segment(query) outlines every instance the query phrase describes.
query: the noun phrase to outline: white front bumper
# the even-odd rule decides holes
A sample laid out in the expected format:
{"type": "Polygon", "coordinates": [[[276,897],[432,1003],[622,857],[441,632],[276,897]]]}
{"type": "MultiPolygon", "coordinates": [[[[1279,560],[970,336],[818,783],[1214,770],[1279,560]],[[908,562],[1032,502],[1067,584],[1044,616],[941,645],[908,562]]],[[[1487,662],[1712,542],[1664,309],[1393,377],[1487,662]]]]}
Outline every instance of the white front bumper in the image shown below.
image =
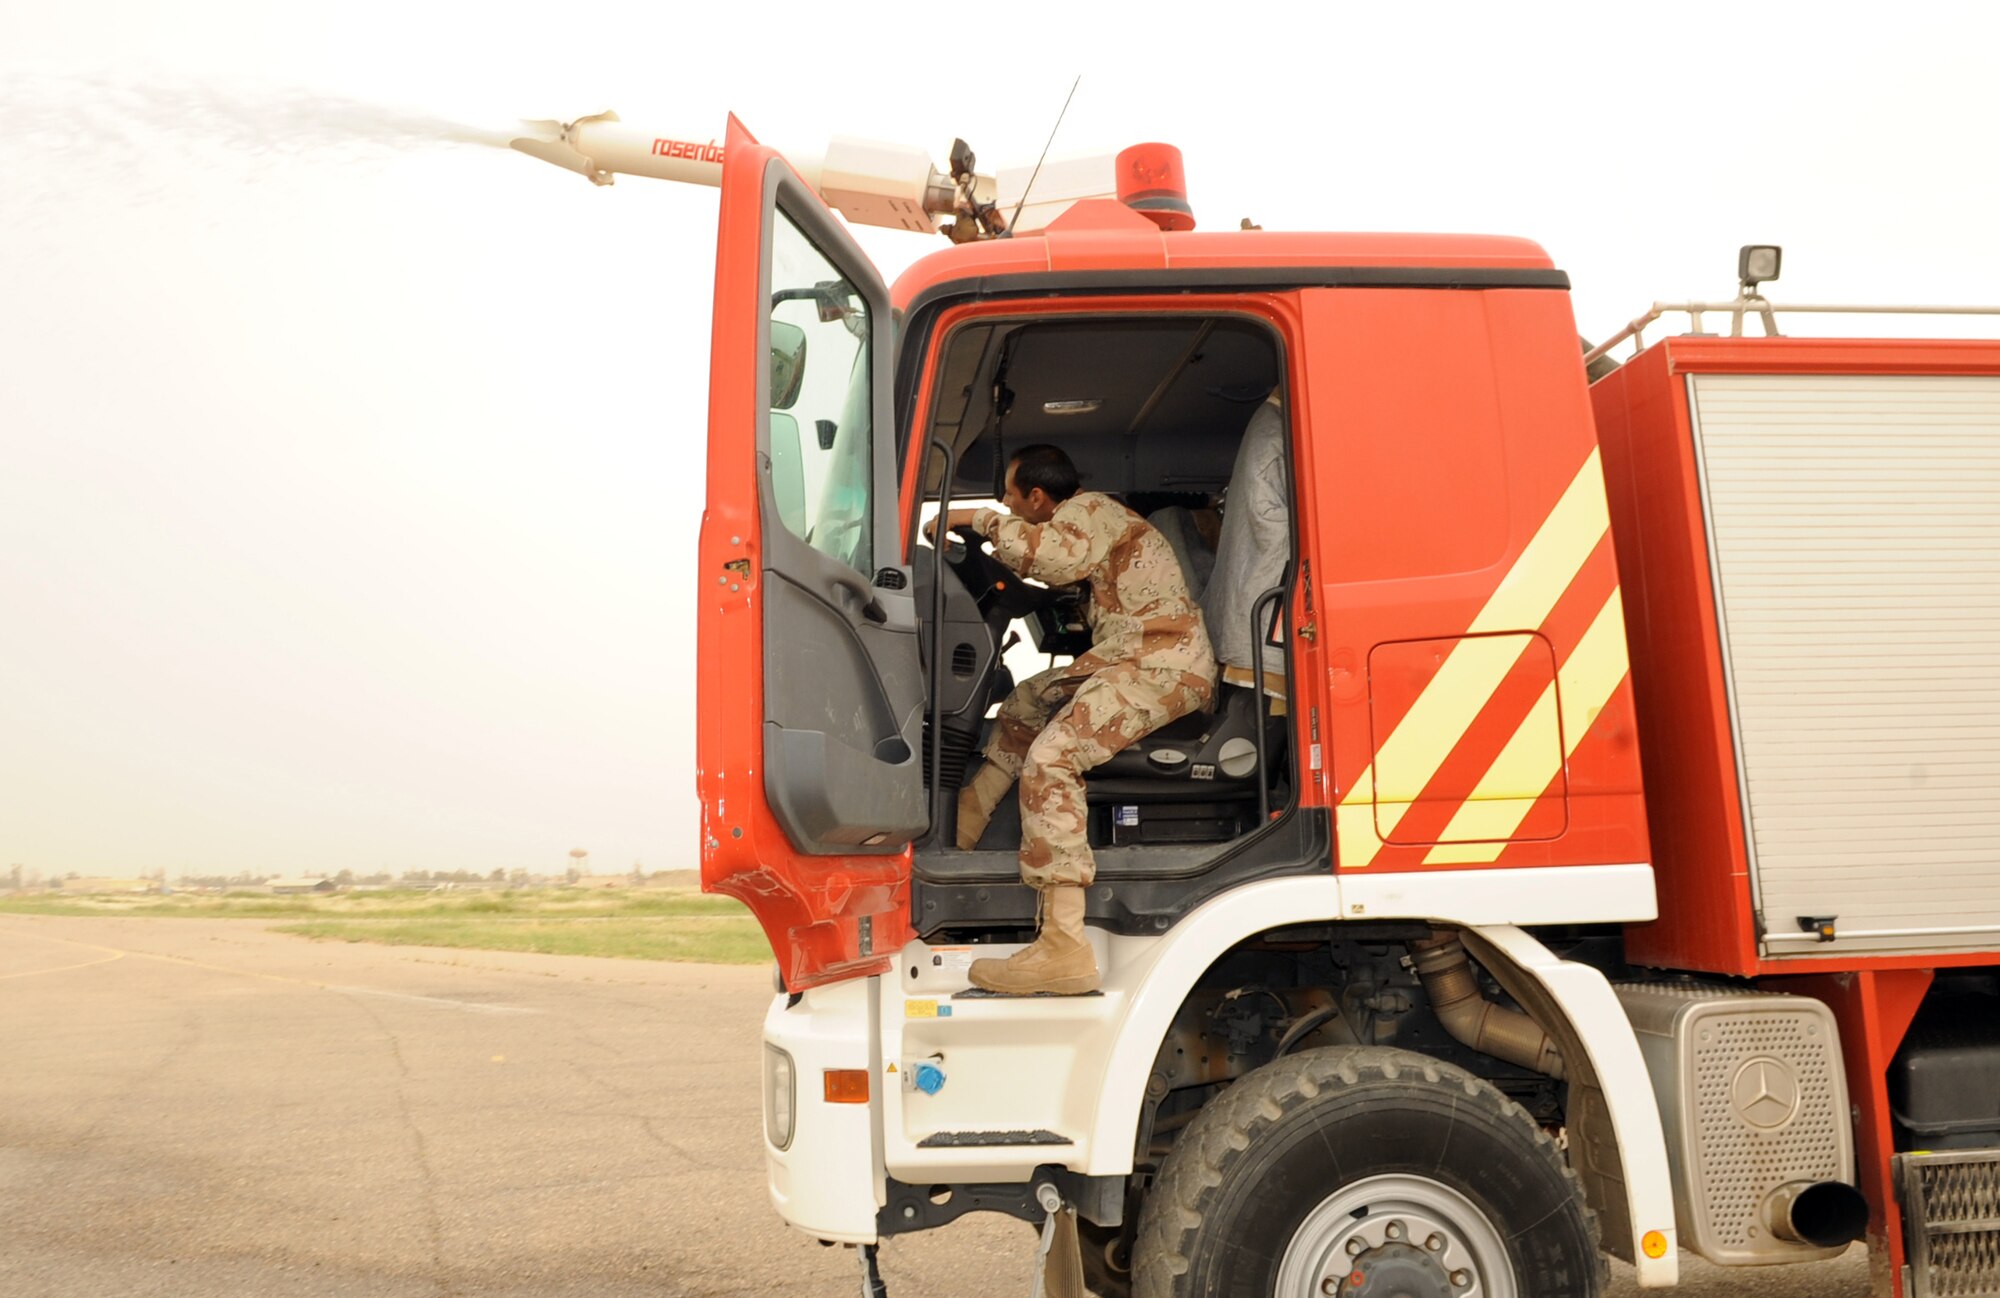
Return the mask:
{"type": "MultiPolygon", "coordinates": [[[[776,995],[765,1020],[764,1041],[791,1056],[794,1074],[793,1139],[784,1151],[772,1144],[768,1128],[764,1134],[771,1198],[781,1218],[817,1238],[845,1243],[876,1243],[876,1215],[884,1196],[878,1153],[882,1073],[875,1056],[873,1022],[877,979],[867,977],[809,991],[790,1009],[785,994],[776,995]],[[825,1101],[824,1072],[830,1069],[864,1069],[872,1076],[868,1104],[832,1104],[825,1101]]],[[[768,1063],[764,1067],[767,1108],[772,1081],[768,1063]]]]}

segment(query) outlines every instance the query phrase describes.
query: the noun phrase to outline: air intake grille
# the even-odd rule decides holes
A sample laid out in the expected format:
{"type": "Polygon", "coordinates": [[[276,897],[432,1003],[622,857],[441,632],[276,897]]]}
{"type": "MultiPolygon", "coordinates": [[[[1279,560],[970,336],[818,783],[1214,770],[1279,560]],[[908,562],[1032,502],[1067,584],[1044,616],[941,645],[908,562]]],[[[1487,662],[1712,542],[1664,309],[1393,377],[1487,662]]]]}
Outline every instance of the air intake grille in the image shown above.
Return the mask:
{"type": "Polygon", "coordinates": [[[1896,1172],[1904,1203],[1913,1298],[1987,1298],[2000,1292],[2000,1149],[1897,1155],[1896,1172]]]}
{"type": "Polygon", "coordinates": [[[1696,1132],[1709,1214],[1718,1242],[1732,1248],[1761,1243],[1758,1216],[1762,1200],[1777,1186],[1793,1181],[1845,1180],[1844,1151],[1835,1131],[1846,1115],[1839,1111],[1834,1073],[1821,1025],[1808,1015],[1758,1009],[1743,1013],[1716,1015],[1700,1027],[1695,1048],[1696,1132]],[[1763,1083],[1756,1073],[1762,1060],[1782,1061],[1792,1080],[1774,1082],[1796,1090],[1793,1113],[1774,1125],[1760,1125],[1745,1104],[1763,1083]]]}
{"type": "Polygon", "coordinates": [[[954,675],[962,679],[971,678],[978,666],[978,651],[972,643],[960,642],[953,650],[951,660],[951,669],[954,675]]]}

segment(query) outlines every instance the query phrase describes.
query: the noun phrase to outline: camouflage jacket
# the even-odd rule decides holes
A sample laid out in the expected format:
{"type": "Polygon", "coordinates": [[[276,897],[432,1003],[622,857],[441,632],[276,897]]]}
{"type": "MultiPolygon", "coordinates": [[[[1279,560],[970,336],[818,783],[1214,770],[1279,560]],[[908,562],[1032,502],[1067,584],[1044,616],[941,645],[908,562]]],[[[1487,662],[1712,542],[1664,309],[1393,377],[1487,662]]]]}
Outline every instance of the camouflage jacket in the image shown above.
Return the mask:
{"type": "Polygon", "coordinates": [[[1104,665],[1115,663],[1193,673],[1213,684],[1216,666],[1202,617],[1166,538],[1140,516],[1104,493],[1082,492],[1061,503],[1047,523],[1037,525],[991,509],[975,510],[973,528],[993,543],[994,556],[1015,573],[1054,586],[1088,580],[1092,589],[1087,614],[1094,644],[1088,656],[1104,665]]]}

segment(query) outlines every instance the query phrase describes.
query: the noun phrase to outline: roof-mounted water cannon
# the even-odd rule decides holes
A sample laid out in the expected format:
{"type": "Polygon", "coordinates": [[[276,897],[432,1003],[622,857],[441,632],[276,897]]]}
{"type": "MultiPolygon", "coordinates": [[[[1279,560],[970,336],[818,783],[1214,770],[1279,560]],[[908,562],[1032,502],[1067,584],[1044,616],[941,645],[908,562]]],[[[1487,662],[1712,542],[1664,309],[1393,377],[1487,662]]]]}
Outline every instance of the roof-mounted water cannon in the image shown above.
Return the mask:
{"type": "MultiPolygon", "coordinates": [[[[922,148],[835,136],[820,155],[785,149],[785,155],[809,186],[852,223],[928,233],[944,232],[957,243],[1006,235],[1008,221],[996,203],[996,180],[976,172],[976,158],[964,140],[954,140],[947,171],[939,171],[922,148]],[[940,227],[937,217],[956,217],[940,227]]],[[[597,185],[612,185],[617,175],[633,175],[715,187],[720,185],[725,151],[720,143],[662,135],[623,123],[615,113],[605,112],[566,122],[550,120],[523,121],[512,148],[582,175],[597,185]]]]}
{"type": "MultiPolygon", "coordinates": [[[[930,233],[938,232],[937,215],[962,214],[974,194],[992,195],[992,180],[967,173],[963,178],[938,172],[921,148],[836,136],[819,155],[786,149],[786,156],[808,185],[852,223],[930,233]]],[[[550,120],[522,121],[520,134],[510,141],[512,148],[582,175],[597,185],[610,185],[620,173],[715,187],[720,186],[725,149],[712,138],[705,141],[663,135],[623,123],[615,113],[605,112],[566,122],[550,120]]]]}
{"type": "Polygon", "coordinates": [[[518,124],[521,133],[509,141],[511,148],[583,175],[596,185],[609,186],[618,174],[631,174],[715,187],[720,185],[724,149],[712,139],[705,143],[660,136],[622,124],[616,113],[607,111],[564,122],[553,120],[523,120],[518,124]]]}
{"type": "Polygon", "coordinates": [[[955,139],[949,157],[950,178],[954,187],[954,209],[959,219],[940,228],[955,243],[966,243],[985,238],[1005,237],[1009,231],[1008,221],[995,202],[996,189],[993,179],[976,174],[976,156],[963,139],[955,139]]]}
{"type": "MultiPolygon", "coordinates": [[[[979,174],[974,153],[963,139],[954,139],[945,170],[937,169],[922,148],[836,136],[821,155],[785,149],[785,157],[820,197],[852,223],[947,235],[955,244],[1036,233],[1081,200],[1121,198],[1169,230],[1193,229],[1179,150],[1164,144],[1137,145],[1117,156],[1101,155],[1004,169],[995,175],[979,174]]],[[[510,143],[514,149],[576,173],[599,185],[611,185],[619,174],[719,187],[726,148],[716,141],[667,136],[623,123],[614,112],[603,112],[569,121],[525,120],[510,143]]]]}

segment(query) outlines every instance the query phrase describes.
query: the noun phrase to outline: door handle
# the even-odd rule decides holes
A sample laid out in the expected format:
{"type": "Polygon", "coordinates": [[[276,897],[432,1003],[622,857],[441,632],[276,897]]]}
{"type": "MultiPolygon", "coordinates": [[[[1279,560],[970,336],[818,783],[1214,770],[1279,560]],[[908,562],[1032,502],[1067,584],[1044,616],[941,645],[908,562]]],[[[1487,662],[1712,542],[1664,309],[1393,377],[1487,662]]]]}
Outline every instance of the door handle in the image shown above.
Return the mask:
{"type": "Polygon", "coordinates": [[[876,623],[887,622],[887,613],[877,598],[873,587],[859,573],[843,572],[831,577],[835,589],[849,593],[860,601],[860,611],[869,620],[876,623]]]}

